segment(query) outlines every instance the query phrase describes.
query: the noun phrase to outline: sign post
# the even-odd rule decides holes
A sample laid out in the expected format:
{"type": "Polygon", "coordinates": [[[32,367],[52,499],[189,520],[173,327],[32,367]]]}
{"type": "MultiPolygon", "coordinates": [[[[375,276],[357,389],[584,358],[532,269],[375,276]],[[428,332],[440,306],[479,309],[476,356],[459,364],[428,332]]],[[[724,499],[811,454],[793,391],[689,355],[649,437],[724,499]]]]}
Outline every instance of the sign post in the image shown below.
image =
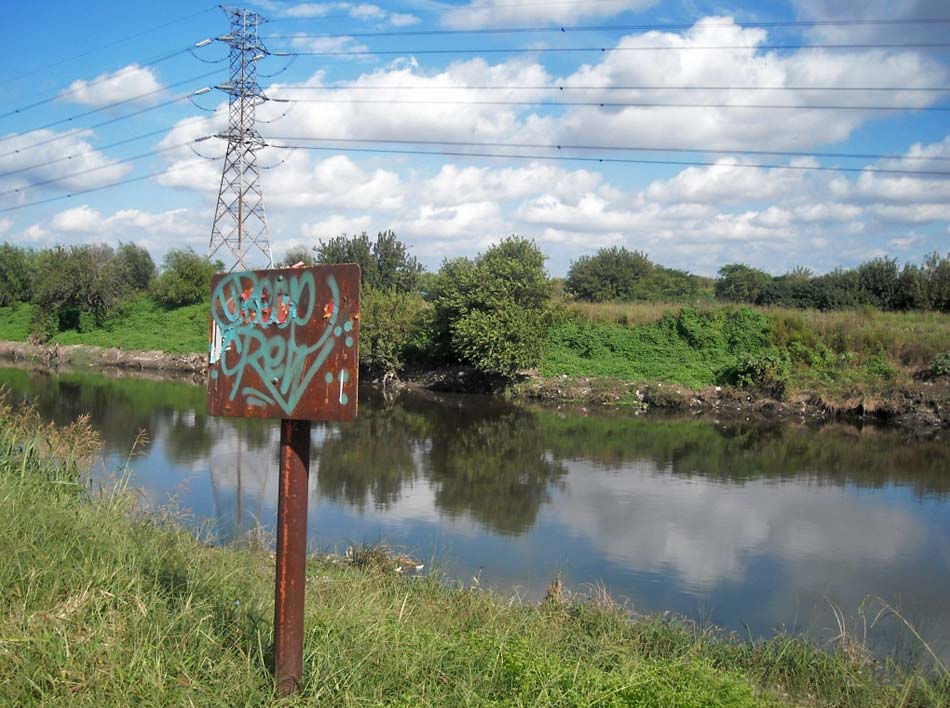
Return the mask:
{"type": "Polygon", "coordinates": [[[358,352],[360,297],[360,268],[354,264],[346,264],[218,274],[212,281],[208,371],[208,412],[213,416],[281,418],[280,435],[274,631],[275,676],[279,695],[287,695],[298,687],[302,674],[310,437],[311,421],[349,421],[357,414],[358,352]]]}

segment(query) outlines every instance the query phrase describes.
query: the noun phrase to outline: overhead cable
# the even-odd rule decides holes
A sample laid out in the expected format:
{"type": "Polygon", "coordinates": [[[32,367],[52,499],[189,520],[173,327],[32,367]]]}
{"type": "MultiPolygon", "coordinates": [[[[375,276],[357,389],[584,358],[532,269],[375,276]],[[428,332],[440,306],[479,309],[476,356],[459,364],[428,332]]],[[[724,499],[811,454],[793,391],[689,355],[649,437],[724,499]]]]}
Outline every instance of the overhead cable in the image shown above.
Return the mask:
{"type": "Polygon", "coordinates": [[[525,53],[541,53],[630,52],[720,50],[784,50],[839,49],[941,49],[950,48],[950,42],[914,42],[912,43],[854,43],[730,45],[639,46],[591,47],[480,47],[441,49],[422,49],[374,50],[276,51],[268,52],[274,56],[367,56],[473,54],[489,54],[518,52],[525,53]]]}
{"type": "MultiPolygon", "coordinates": [[[[551,155],[453,151],[443,150],[432,151],[409,149],[364,148],[341,146],[323,146],[278,144],[268,143],[267,146],[279,149],[302,149],[315,151],[415,155],[471,157],[557,161],[633,164],[680,166],[696,166],[723,167],[721,163],[693,160],[669,160],[551,155]]],[[[736,163],[727,167],[770,169],[800,171],[820,171],[883,174],[910,176],[950,178],[950,171],[905,170],[897,169],[792,165],[748,163],[736,163]]]]}
{"type": "Polygon", "coordinates": [[[810,86],[792,85],[782,86],[728,85],[651,85],[647,84],[627,85],[583,85],[558,83],[546,85],[430,85],[417,84],[399,85],[343,85],[321,86],[299,85],[289,86],[285,84],[279,87],[297,90],[340,92],[345,91],[376,91],[413,90],[432,91],[457,90],[540,91],[616,91],[621,90],[640,91],[657,90],[680,91],[813,91],[829,92],[840,91],[868,92],[877,91],[900,92],[950,92],[950,86],[939,87],[933,86],[920,87],[906,86],[810,86]]]}
{"type": "Polygon", "coordinates": [[[15,205],[10,207],[0,208],[0,213],[8,212],[71,198],[82,195],[145,180],[172,172],[179,171],[185,169],[193,169],[193,165],[189,164],[182,164],[166,169],[100,186],[73,191],[67,194],[55,196],[22,204],[15,205]]]}
{"type": "MultiPolygon", "coordinates": [[[[25,146],[0,154],[0,158],[15,154],[19,154],[48,144],[81,134],[94,129],[119,122],[174,103],[186,100],[197,92],[191,92],[158,104],[151,105],[135,111],[102,121],[83,128],[77,128],[25,146]]],[[[211,89],[207,87],[198,91],[204,92],[211,89]]]]}
{"type": "MultiPolygon", "coordinates": [[[[137,95],[97,107],[86,111],[53,121],[44,125],[29,129],[27,132],[47,129],[59,125],[72,122],[78,119],[115,108],[130,103],[137,102],[176,87],[215,75],[220,73],[220,69],[176,82],[142,94],[137,95]]],[[[21,134],[13,134],[0,138],[0,143],[16,138],[21,134]]]]}
{"type": "Polygon", "coordinates": [[[118,45],[193,18],[208,12],[218,9],[218,5],[213,5],[193,13],[149,28],[97,46],[76,54],[37,67],[19,75],[0,79],[0,81],[7,83],[22,79],[52,68],[118,45]]]}
{"type": "Polygon", "coordinates": [[[388,138],[343,138],[284,136],[261,136],[266,141],[280,141],[303,140],[315,142],[340,143],[397,144],[424,145],[444,145],[459,147],[569,150],[586,151],[624,151],[647,152],[700,153],[731,155],[734,154],[764,156],[806,157],[815,158],[930,161],[950,162],[950,156],[915,156],[892,154],[794,151],[755,149],[729,149],[725,148],[611,145],[586,145],[582,144],[487,142],[388,138]]]}
{"type": "MultiPolygon", "coordinates": [[[[19,108],[0,114],[0,119],[14,115],[20,114],[33,108],[67,97],[96,85],[115,78],[116,72],[109,74],[104,74],[74,89],[59,92],[54,95],[19,108]]],[[[155,65],[169,59],[191,51],[192,49],[206,46],[213,41],[207,38],[181,49],[140,64],[134,64],[140,68],[144,68],[155,65]]]]}
{"type": "MultiPolygon", "coordinates": [[[[507,27],[485,28],[396,30],[360,32],[271,34],[266,39],[346,38],[392,37],[411,36],[451,36],[455,35],[556,33],[654,31],[693,29],[698,21],[690,23],[667,23],[588,25],[575,26],[561,25],[541,27],[507,27]]],[[[743,29],[768,28],[804,28],[820,26],[874,26],[950,24],[950,17],[942,18],[907,18],[864,20],[841,20],[738,22],[702,21],[702,27],[737,27],[743,29]]]]}
{"type": "Polygon", "coordinates": [[[111,168],[120,165],[132,162],[163,153],[210,139],[213,136],[204,136],[180,143],[156,149],[130,157],[112,161],[105,164],[36,182],[31,182],[21,187],[15,188],[0,192],[0,197],[25,191],[33,188],[67,180],[76,177],[111,168]]]}
{"type": "Polygon", "coordinates": [[[469,100],[429,99],[330,99],[294,97],[280,98],[267,97],[269,101],[288,103],[347,104],[381,104],[389,106],[395,104],[424,105],[470,105],[503,106],[576,107],[621,108],[705,108],[730,109],[828,110],[905,111],[942,112],[950,112],[950,106],[905,106],[810,104],[744,104],[722,103],[677,103],[650,101],[568,101],[487,100],[473,99],[469,100]]]}

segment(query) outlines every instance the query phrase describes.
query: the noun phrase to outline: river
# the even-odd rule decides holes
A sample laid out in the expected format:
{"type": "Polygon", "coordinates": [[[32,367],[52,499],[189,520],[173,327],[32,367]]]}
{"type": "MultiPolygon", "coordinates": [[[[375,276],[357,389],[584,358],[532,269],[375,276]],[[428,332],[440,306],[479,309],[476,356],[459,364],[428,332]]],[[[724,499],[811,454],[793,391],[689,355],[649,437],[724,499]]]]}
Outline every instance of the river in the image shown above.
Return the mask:
{"type": "MultiPolygon", "coordinates": [[[[840,609],[849,633],[866,639],[877,652],[906,659],[926,652],[895,616],[871,625],[882,600],[894,605],[943,659],[950,658],[950,435],[923,436],[902,430],[832,424],[819,428],[790,424],[637,416],[627,413],[586,414],[514,405],[497,398],[404,391],[388,402],[375,390],[361,389],[357,422],[313,426],[309,536],[312,550],[343,552],[348,545],[384,541],[419,558],[451,580],[538,600],[559,571],[570,590],[590,593],[601,587],[639,612],[673,612],[755,637],[786,629],[827,641],[840,632],[833,607],[840,609]]],[[[179,511],[185,522],[221,543],[275,527],[278,431],[276,422],[209,418],[205,413],[204,388],[187,384],[0,369],[0,382],[16,397],[34,402],[43,417],[63,423],[87,413],[105,442],[104,460],[93,470],[95,484],[109,484],[125,467],[140,430],[148,434],[131,458],[129,482],[146,508],[179,511]]]]}

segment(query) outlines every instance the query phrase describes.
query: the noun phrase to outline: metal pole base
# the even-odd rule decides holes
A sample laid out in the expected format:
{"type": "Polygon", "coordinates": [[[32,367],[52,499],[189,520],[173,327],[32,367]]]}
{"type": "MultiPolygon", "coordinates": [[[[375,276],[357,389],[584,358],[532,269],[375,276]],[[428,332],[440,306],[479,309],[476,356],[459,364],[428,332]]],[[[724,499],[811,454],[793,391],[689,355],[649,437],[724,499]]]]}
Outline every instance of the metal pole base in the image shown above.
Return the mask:
{"type": "Polygon", "coordinates": [[[307,529],[308,475],[310,448],[310,422],[283,419],[281,423],[277,534],[274,639],[275,673],[278,695],[285,696],[297,690],[302,677],[307,529]]]}

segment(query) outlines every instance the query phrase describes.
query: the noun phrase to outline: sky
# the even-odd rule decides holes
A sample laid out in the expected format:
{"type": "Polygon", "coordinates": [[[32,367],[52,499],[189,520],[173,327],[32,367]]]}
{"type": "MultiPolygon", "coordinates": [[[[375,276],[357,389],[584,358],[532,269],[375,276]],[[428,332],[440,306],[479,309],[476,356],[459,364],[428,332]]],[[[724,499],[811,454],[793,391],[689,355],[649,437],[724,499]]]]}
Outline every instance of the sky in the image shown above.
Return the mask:
{"type": "MultiPolygon", "coordinates": [[[[795,0],[775,3],[631,0],[308,2],[261,0],[244,6],[267,18],[260,35],[269,54],[256,62],[265,102],[257,108],[258,130],[267,146],[257,154],[273,256],[341,234],[394,230],[423,264],[435,270],[445,258],[476,255],[511,233],[534,239],[546,254],[549,273],[562,276],[576,258],[613,245],[646,252],[657,263],[711,276],[726,263],[745,262],[778,275],[800,265],[821,273],[883,255],[917,263],[930,252],[950,253],[950,12],[943,0],[795,0]]],[[[180,0],[144,5],[128,2],[6,0],[0,76],[0,239],[37,248],[58,244],[135,242],[160,259],[172,247],[207,253],[226,143],[228,95],[215,87],[228,82],[227,18],[219,7],[180,0]]]]}

